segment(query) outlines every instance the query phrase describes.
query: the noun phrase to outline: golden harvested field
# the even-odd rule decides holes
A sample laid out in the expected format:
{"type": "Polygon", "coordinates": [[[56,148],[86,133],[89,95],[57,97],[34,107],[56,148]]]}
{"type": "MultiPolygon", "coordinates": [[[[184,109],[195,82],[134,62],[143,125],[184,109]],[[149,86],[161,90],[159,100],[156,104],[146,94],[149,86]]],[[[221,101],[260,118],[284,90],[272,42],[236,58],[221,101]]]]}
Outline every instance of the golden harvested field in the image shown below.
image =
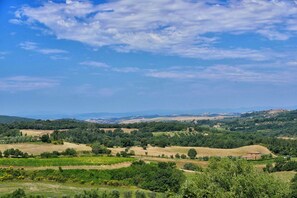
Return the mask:
{"type": "MultiPolygon", "coordinates": [[[[50,134],[54,132],[54,130],[42,130],[26,129],[21,129],[23,130],[19,130],[21,131],[23,135],[32,136],[39,136],[39,137],[46,134],[50,134]]],[[[63,129],[65,130],[58,130],[61,131],[65,131],[68,129],[63,129]]]]}
{"type": "MultiPolygon", "coordinates": [[[[257,145],[250,145],[252,146],[247,146],[231,149],[222,149],[203,147],[188,147],[174,146],[162,148],[158,147],[153,147],[149,146],[146,151],[141,147],[131,147],[131,149],[129,149],[134,151],[136,155],[141,156],[145,156],[147,151],[147,156],[158,156],[163,154],[166,156],[170,157],[170,155],[175,155],[176,153],[183,154],[187,154],[188,150],[191,148],[197,149],[196,150],[198,154],[197,157],[210,156],[244,156],[251,152],[259,152],[262,154],[270,154],[271,152],[270,150],[263,146],[257,145]]],[[[124,150],[124,148],[112,148],[112,153],[115,154],[119,152],[124,150]]]]}
{"type": "Polygon", "coordinates": [[[119,123],[125,124],[141,122],[150,122],[167,121],[184,121],[201,120],[216,120],[223,119],[231,116],[216,116],[212,117],[206,116],[177,116],[175,117],[165,117],[147,118],[142,118],[126,120],[123,120],[119,123]]]}
{"type": "Polygon", "coordinates": [[[0,151],[2,151],[3,153],[4,150],[12,148],[22,150],[20,151],[26,152],[30,154],[38,155],[39,154],[45,152],[59,151],[60,152],[65,150],[68,148],[72,148],[76,150],[77,151],[91,151],[91,147],[88,146],[84,144],[77,144],[66,142],[65,141],[63,145],[57,145],[45,143],[27,143],[7,144],[0,144],[0,151]]]}

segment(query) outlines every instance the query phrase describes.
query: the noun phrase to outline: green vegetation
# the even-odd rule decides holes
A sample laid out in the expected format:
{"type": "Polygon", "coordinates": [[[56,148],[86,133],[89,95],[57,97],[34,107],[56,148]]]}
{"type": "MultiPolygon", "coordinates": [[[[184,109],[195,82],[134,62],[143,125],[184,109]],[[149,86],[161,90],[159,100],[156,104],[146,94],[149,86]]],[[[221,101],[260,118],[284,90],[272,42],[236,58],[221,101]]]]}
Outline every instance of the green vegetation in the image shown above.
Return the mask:
{"type": "Polygon", "coordinates": [[[195,159],[197,155],[197,151],[195,149],[191,148],[190,150],[189,148],[188,155],[190,159],[195,159]]]}
{"type": "Polygon", "coordinates": [[[8,123],[21,122],[25,122],[34,121],[34,119],[20,117],[12,116],[6,116],[0,115],[0,123],[8,123]]]}
{"type": "Polygon", "coordinates": [[[157,192],[163,192],[170,191],[177,192],[179,189],[185,178],[181,171],[177,170],[174,163],[167,163],[161,162],[157,164],[147,164],[142,161],[134,162],[130,167],[110,170],[62,170],[64,169],[54,170],[51,169],[43,170],[28,171],[21,169],[4,168],[0,169],[0,181],[6,181],[23,180],[44,181],[69,182],[95,184],[103,184],[113,186],[130,185],[137,186],[141,188],[157,192]]]}
{"type": "Polygon", "coordinates": [[[45,121],[39,120],[28,122],[19,122],[0,125],[0,138],[3,143],[35,141],[55,142],[64,141],[79,143],[92,144],[97,143],[106,147],[115,147],[113,146],[123,147],[140,146],[144,148],[149,144],[155,146],[163,147],[168,146],[196,146],[220,148],[235,148],[248,145],[259,144],[265,145],[276,154],[285,155],[297,156],[297,139],[281,139],[278,137],[297,137],[297,110],[293,111],[288,111],[277,113],[272,113],[268,111],[256,112],[241,115],[240,117],[230,118],[219,120],[206,120],[187,122],[151,122],[127,124],[101,124],[82,122],[75,120],[63,120],[45,121]],[[43,137],[40,139],[22,136],[18,129],[32,129],[57,130],[48,137],[43,137]],[[138,129],[129,133],[124,133],[120,128],[138,129]],[[107,128],[117,128],[113,131],[108,131],[107,128]],[[58,131],[58,130],[69,129],[66,131],[58,131]]]}
{"type": "Polygon", "coordinates": [[[192,163],[185,163],[183,167],[183,169],[187,170],[196,171],[202,171],[203,169],[199,166],[192,163]]]}
{"type": "Polygon", "coordinates": [[[237,197],[248,198],[252,197],[256,198],[269,197],[274,197],[278,198],[287,197],[291,193],[289,186],[285,183],[276,179],[272,176],[267,173],[260,173],[254,169],[251,165],[244,160],[231,160],[227,158],[219,160],[212,160],[210,163],[208,168],[202,173],[198,174],[189,181],[184,184],[179,195],[181,197],[211,197],[215,198],[220,197],[237,197]]]}
{"type": "Polygon", "coordinates": [[[52,166],[72,166],[91,165],[108,165],[120,163],[125,162],[131,162],[136,160],[133,158],[113,157],[109,157],[101,156],[99,157],[70,157],[48,158],[0,158],[0,165],[3,166],[26,166],[31,167],[52,166]]]}
{"type": "MultiPolygon", "coordinates": [[[[0,124],[0,143],[39,142],[47,145],[68,142],[89,144],[92,148],[92,153],[84,154],[78,153],[73,149],[68,149],[63,152],[45,152],[34,158],[28,154],[16,149],[2,150],[0,156],[0,166],[27,166],[32,168],[27,170],[7,168],[0,169],[0,176],[1,184],[17,182],[54,182],[65,185],[71,184],[88,186],[103,185],[119,188],[123,186],[134,186],[156,192],[167,192],[167,196],[194,197],[297,197],[297,176],[293,177],[294,171],[297,171],[297,163],[293,157],[297,157],[297,110],[291,111],[274,112],[266,111],[244,114],[239,117],[228,118],[220,120],[207,120],[183,122],[151,122],[127,124],[100,124],[84,122],[73,120],[44,120],[22,121],[0,124]],[[185,173],[189,178],[186,183],[184,173],[177,169],[174,163],[147,164],[130,157],[136,153],[129,148],[135,145],[149,150],[148,145],[161,147],[174,146],[225,148],[234,148],[258,144],[268,147],[275,154],[280,156],[274,159],[274,155],[263,155],[260,160],[246,161],[233,156],[221,157],[197,156],[197,151],[193,149],[188,149],[188,161],[184,161],[187,157],[185,152],[175,153],[161,160],[167,161],[177,159],[178,165],[186,170],[199,171],[196,175],[189,171],[191,176],[185,173]],[[63,166],[89,166],[117,164],[122,162],[133,162],[130,167],[108,170],[64,170],[63,166]],[[53,133],[39,137],[30,137],[22,134],[19,129],[55,130],[53,133]],[[118,157],[98,156],[101,155],[111,155],[110,147],[125,147],[115,155],[118,157]],[[205,164],[209,162],[208,168],[198,167],[195,160],[203,160],[205,164]],[[57,170],[40,170],[34,167],[50,167],[52,166],[61,167],[57,170]],[[265,164],[264,173],[252,166],[265,164]],[[120,128],[137,129],[127,134],[120,128]],[[276,180],[277,176],[281,177],[286,173],[284,181],[276,180]]],[[[92,190],[96,188],[90,187],[84,191],[69,193],[74,197],[116,197],[120,196],[127,197],[156,197],[154,193],[148,194],[141,191],[127,192],[92,190]]],[[[19,194],[27,194],[27,189],[23,189],[26,191],[18,190],[7,196],[15,197],[19,194]]]]}
{"type": "MultiPolygon", "coordinates": [[[[96,191],[99,194],[111,194],[115,190],[119,192],[121,197],[125,197],[125,194],[131,194],[130,198],[135,195],[136,191],[141,191],[145,193],[148,198],[151,193],[150,191],[140,189],[136,187],[126,186],[107,186],[105,185],[101,186],[89,184],[85,183],[86,184],[72,183],[66,183],[48,182],[42,181],[7,181],[1,182],[0,189],[0,197],[11,195],[13,193],[19,189],[23,189],[27,197],[33,196],[46,197],[73,197],[76,195],[84,194],[85,191],[88,192],[96,191]]],[[[161,194],[157,193],[157,197],[162,197],[161,194]]]]}

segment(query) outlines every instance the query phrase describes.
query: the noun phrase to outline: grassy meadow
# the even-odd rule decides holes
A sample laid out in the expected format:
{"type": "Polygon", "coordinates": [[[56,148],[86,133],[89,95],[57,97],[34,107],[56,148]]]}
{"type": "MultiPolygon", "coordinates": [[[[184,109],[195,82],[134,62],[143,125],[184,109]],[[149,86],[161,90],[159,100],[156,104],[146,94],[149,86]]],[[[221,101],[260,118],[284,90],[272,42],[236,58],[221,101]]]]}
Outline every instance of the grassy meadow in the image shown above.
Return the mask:
{"type": "MultiPolygon", "coordinates": [[[[132,193],[132,197],[135,197],[135,192],[138,191],[145,192],[148,196],[150,193],[150,191],[141,189],[133,186],[122,186],[124,187],[118,186],[119,187],[102,186],[86,184],[68,183],[47,182],[43,181],[44,182],[28,181],[17,181],[19,182],[11,181],[7,181],[5,182],[1,182],[0,189],[0,196],[10,193],[19,188],[24,189],[27,195],[38,195],[42,194],[44,196],[53,198],[67,196],[72,197],[75,195],[84,191],[89,191],[94,189],[103,192],[110,192],[116,190],[120,192],[120,195],[122,198],[124,193],[129,191],[132,193]]],[[[157,197],[162,197],[161,193],[157,193],[157,197]]]]}
{"type": "Polygon", "coordinates": [[[1,158],[0,161],[0,166],[12,166],[33,167],[40,167],[59,166],[86,166],[90,165],[90,166],[111,165],[126,162],[131,162],[136,160],[133,158],[113,157],[109,157],[101,156],[99,157],[70,157],[48,158],[45,159],[41,158],[1,158]]]}

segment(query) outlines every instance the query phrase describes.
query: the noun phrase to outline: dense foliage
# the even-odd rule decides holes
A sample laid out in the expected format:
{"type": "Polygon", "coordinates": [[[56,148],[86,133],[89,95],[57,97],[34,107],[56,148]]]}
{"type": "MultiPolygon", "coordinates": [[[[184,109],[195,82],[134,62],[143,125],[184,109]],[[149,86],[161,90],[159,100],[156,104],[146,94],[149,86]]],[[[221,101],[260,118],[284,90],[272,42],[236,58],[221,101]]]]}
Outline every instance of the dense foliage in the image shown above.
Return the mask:
{"type": "Polygon", "coordinates": [[[139,162],[134,162],[130,167],[110,170],[57,170],[49,169],[45,170],[27,171],[20,169],[17,170],[4,168],[0,169],[0,181],[15,180],[34,180],[39,181],[44,180],[60,182],[65,182],[70,181],[79,183],[104,184],[116,186],[121,185],[134,185],[146,189],[157,192],[164,192],[168,191],[177,192],[185,179],[183,173],[175,168],[175,163],[167,163],[161,162],[157,164],[147,164],[141,161],[139,162]]]}
{"type": "Polygon", "coordinates": [[[92,144],[97,143],[106,147],[112,147],[116,146],[123,147],[140,146],[144,148],[149,144],[155,146],[163,147],[176,145],[181,146],[200,146],[220,148],[234,148],[247,145],[260,144],[266,146],[276,154],[297,156],[297,139],[297,121],[297,110],[293,111],[286,111],[275,113],[269,111],[255,112],[241,115],[240,117],[228,118],[220,120],[206,120],[187,122],[150,122],[127,124],[100,124],[77,121],[78,120],[38,120],[27,122],[18,122],[7,124],[0,124],[0,142],[5,143],[38,141],[51,142],[49,141],[58,142],[67,141],[77,143],[81,143],[92,144]],[[19,129],[47,129],[56,130],[50,137],[44,136],[38,139],[21,135],[19,129]],[[120,128],[137,129],[129,133],[123,132],[120,128]],[[116,130],[106,130],[109,128],[116,128],[116,130]],[[159,132],[163,132],[158,135],[153,135],[159,132]],[[57,131],[67,129],[66,131],[57,131]]]}
{"type": "Polygon", "coordinates": [[[185,183],[178,197],[197,197],[220,198],[226,197],[239,198],[261,198],[265,197],[270,198],[270,197],[281,198],[286,197],[290,194],[290,190],[286,184],[281,182],[277,180],[272,176],[266,173],[260,173],[244,160],[231,160],[227,158],[219,160],[212,160],[207,169],[203,173],[197,174],[195,178],[185,183]]]}

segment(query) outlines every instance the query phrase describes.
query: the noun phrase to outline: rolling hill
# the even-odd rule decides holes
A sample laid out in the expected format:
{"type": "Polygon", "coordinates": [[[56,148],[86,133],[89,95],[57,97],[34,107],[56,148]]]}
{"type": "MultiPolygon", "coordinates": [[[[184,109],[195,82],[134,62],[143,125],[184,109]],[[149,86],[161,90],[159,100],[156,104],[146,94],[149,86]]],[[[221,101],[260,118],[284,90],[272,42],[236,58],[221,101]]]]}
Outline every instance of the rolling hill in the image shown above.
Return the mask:
{"type": "Polygon", "coordinates": [[[33,121],[34,119],[19,117],[14,116],[10,116],[0,115],[0,124],[7,123],[19,122],[26,121],[33,121]]]}

